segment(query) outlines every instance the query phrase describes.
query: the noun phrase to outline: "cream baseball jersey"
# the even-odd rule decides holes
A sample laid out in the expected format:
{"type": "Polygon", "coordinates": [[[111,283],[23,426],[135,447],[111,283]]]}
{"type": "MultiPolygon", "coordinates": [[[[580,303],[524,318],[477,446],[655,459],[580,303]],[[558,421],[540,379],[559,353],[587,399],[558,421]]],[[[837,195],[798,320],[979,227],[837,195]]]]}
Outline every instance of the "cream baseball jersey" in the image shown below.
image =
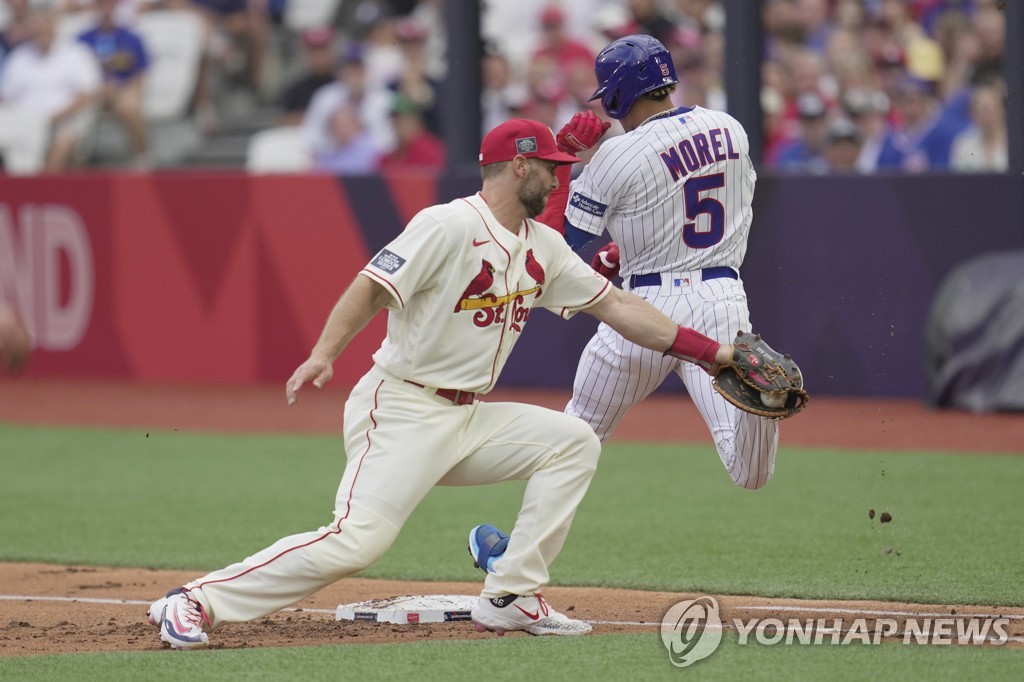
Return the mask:
{"type": "Polygon", "coordinates": [[[756,174],[749,157],[749,143],[742,125],[727,113],[694,107],[676,109],[646,121],[629,133],[606,140],[571,187],[566,214],[567,223],[597,236],[606,228],[620,249],[622,276],[657,272],[688,271],[726,265],[738,270],[745,254],[750,225],[756,174]]]}
{"type": "Polygon", "coordinates": [[[543,307],[566,318],[602,300],[612,286],[572,252],[559,233],[531,220],[525,220],[517,236],[503,227],[492,214],[480,193],[444,205],[429,207],[415,216],[401,235],[384,247],[360,273],[383,285],[391,295],[386,339],[373,357],[376,364],[394,376],[428,386],[485,393],[491,389],[534,307],[543,307]]]}

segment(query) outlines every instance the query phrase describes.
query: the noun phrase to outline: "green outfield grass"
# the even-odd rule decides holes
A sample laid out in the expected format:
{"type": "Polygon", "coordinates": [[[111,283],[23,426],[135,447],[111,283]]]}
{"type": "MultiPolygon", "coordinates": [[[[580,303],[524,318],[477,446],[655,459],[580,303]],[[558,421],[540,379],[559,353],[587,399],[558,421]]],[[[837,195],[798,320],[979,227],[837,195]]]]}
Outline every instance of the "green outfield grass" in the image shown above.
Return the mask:
{"type": "MultiPolygon", "coordinates": [[[[923,453],[867,453],[786,448],[779,455],[774,479],[762,491],[750,492],[732,485],[711,447],[609,444],[601,466],[552,575],[556,584],[620,586],[662,590],[823,598],[871,598],[931,602],[1024,605],[1024,541],[1020,519],[1024,513],[1024,461],[1017,457],[923,453]],[[895,516],[889,525],[878,522],[883,510],[895,516]]],[[[206,570],[235,561],[285,535],[328,523],[344,461],[340,438],[62,430],[0,426],[0,445],[4,474],[0,479],[0,559],[206,570]]],[[[416,510],[389,554],[363,574],[373,577],[477,580],[464,552],[467,530],[480,521],[510,528],[523,491],[522,483],[434,490],[416,510]]]]}
{"type": "Polygon", "coordinates": [[[672,667],[657,635],[645,635],[611,635],[576,638],[542,638],[510,637],[480,641],[448,641],[379,645],[355,645],[245,650],[101,654],[0,659],[0,678],[24,680],[72,680],[78,681],[137,680],[380,680],[453,681],[554,680],[699,680],[755,681],[825,680],[832,682],[875,680],[1018,680],[1024,654],[1021,650],[885,645],[814,646],[798,647],[737,646],[737,636],[727,634],[715,654],[685,669],[672,667]]]}
{"type": "MultiPolygon", "coordinates": [[[[1024,545],[1021,527],[1024,459],[1002,455],[858,452],[783,447],[772,482],[760,492],[743,491],[731,484],[711,446],[658,446],[615,443],[607,446],[596,478],[552,575],[557,584],[835,599],[868,598],[941,603],[1024,605],[1024,545]],[[883,510],[895,516],[891,524],[878,522],[883,510]]],[[[236,436],[189,433],[30,428],[0,425],[0,560],[175,568],[203,571],[234,562],[282,536],[328,523],[344,460],[340,437],[236,436]]],[[[655,679],[689,674],[670,666],[656,634],[590,637],[570,641],[535,638],[417,644],[0,659],[0,678],[161,679],[197,673],[203,678],[298,679],[370,678],[479,679],[486,662],[501,662],[485,679],[573,677],[655,679]]],[[[726,646],[700,665],[701,677],[725,679],[1015,679],[1024,661],[1020,651],[951,647],[798,647],[726,646]]],[[[465,552],[466,531],[479,521],[511,526],[524,485],[512,483],[478,488],[435,489],[414,514],[389,553],[363,576],[410,579],[480,580],[465,552]]]]}

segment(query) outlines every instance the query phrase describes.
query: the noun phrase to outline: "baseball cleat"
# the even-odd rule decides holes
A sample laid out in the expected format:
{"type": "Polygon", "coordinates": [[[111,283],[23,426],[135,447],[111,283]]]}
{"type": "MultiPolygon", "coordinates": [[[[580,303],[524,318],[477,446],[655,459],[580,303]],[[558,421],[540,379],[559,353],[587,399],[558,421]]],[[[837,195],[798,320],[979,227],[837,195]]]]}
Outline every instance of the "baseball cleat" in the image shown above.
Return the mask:
{"type": "Polygon", "coordinates": [[[206,616],[201,605],[190,598],[183,591],[170,594],[156,601],[150,608],[150,618],[152,623],[154,612],[159,604],[160,639],[169,644],[172,649],[188,649],[208,646],[208,636],[204,629],[204,624],[209,625],[209,620],[206,616]]]}
{"type": "Polygon", "coordinates": [[[476,606],[472,609],[471,618],[477,632],[491,631],[502,637],[507,631],[523,631],[533,635],[582,635],[591,632],[592,626],[584,621],[571,619],[552,608],[540,593],[532,596],[521,596],[511,595],[494,599],[480,597],[476,606]]]}
{"type": "Polygon", "coordinates": [[[494,572],[493,564],[502,557],[506,549],[510,536],[491,525],[484,524],[475,527],[469,532],[468,550],[474,561],[474,567],[492,573],[494,572]]]}
{"type": "Polygon", "coordinates": [[[176,594],[182,593],[184,589],[182,586],[169,591],[165,596],[153,602],[150,606],[147,612],[147,619],[150,625],[160,628],[163,610],[167,602],[168,598],[176,594]]]}
{"type": "Polygon", "coordinates": [[[167,597],[162,597],[151,604],[147,613],[147,619],[150,625],[160,627],[161,623],[163,610],[167,601],[167,597]]]}

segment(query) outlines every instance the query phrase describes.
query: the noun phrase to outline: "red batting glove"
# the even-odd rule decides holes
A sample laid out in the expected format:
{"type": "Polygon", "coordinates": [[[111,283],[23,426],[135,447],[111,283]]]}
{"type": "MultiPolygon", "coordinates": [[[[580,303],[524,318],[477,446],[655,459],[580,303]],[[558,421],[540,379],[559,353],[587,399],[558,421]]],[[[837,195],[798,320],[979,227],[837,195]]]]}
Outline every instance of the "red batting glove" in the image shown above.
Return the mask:
{"type": "Polygon", "coordinates": [[[619,247],[613,242],[608,242],[594,257],[590,265],[594,270],[608,279],[612,279],[618,276],[620,267],[620,258],[619,247]]]}
{"type": "Polygon", "coordinates": [[[575,113],[572,118],[559,132],[556,136],[556,142],[559,149],[564,152],[573,155],[587,150],[594,146],[612,124],[601,119],[591,110],[575,113]]]}

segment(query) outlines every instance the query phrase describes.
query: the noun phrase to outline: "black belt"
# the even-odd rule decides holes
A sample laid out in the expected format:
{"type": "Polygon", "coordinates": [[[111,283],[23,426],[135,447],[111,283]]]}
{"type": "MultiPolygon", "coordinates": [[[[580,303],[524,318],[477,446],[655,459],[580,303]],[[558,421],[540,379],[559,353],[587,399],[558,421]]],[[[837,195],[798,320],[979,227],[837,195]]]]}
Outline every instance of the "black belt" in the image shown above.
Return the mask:
{"type": "MultiPolygon", "coordinates": [[[[722,266],[702,269],[700,272],[702,281],[721,278],[739,279],[737,272],[732,267],[722,266]]],[[[660,286],[662,282],[662,273],[646,273],[648,274],[631,275],[629,279],[629,287],[632,289],[637,287],[656,286],[660,286]]]]}
{"type": "MultiPolygon", "coordinates": [[[[473,403],[477,393],[452,389],[447,389],[439,388],[433,391],[434,394],[457,405],[465,405],[473,403]]],[[[405,382],[421,388],[428,388],[423,385],[412,381],[406,380],[405,382]]]]}

